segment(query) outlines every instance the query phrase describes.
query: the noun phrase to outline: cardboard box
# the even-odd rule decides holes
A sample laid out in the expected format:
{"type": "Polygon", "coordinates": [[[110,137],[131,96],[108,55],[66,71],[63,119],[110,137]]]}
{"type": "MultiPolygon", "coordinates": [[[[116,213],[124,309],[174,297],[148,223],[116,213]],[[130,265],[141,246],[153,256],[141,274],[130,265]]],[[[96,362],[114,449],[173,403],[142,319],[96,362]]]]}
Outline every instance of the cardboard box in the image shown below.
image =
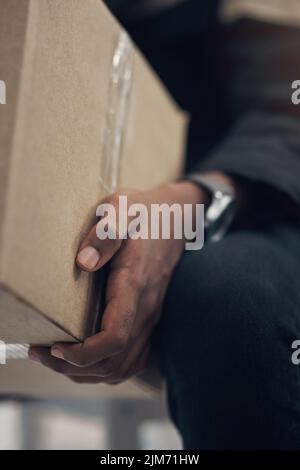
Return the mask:
{"type": "Polygon", "coordinates": [[[185,116],[180,112],[149,67],[102,2],[96,0],[0,0],[0,79],[6,83],[6,105],[0,105],[0,147],[1,151],[0,184],[0,339],[8,343],[23,343],[45,345],[58,341],[82,340],[94,330],[100,289],[94,290],[95,278],[78,270],[74,262],[79,243],[87,229],[95,222],[95,208],[106,193],[115,189],[115,185],[146,188],[177,177],[181,169],[186,122],[185,116]]]}

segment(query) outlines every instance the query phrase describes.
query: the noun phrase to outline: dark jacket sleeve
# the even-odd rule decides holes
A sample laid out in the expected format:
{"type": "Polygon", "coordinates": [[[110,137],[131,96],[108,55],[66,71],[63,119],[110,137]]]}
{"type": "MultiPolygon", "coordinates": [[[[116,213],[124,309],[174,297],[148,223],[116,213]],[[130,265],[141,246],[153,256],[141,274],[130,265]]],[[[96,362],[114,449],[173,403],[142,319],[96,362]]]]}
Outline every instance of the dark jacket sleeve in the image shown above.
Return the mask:
{"type": "Polygon", "coordinates": [[[196,166],[195,171],[206,171],[215,170],[242,177],[254,183],[262,183],[280,191],[300,205],[300,105],[292,104],[292,83],[300,77],[300,29],[244,19],[226,27],[224,35],[224,61],[220,78],[232,117],[232,124],[225,139],[196,166]]]}

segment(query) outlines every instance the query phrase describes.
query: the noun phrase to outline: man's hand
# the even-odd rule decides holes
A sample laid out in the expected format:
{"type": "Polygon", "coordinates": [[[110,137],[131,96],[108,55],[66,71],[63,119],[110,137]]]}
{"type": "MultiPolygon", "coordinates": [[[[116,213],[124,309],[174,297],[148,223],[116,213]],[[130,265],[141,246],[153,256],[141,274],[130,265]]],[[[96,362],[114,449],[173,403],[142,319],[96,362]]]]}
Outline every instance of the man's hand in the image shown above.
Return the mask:
{"type": "MultiPolygon", "coordinates": [[[[142,372],[146,366],[149,355],[151,334],[160,317],[163,301],[170,279],[183,251],[185,240],[176,239],[171,235],[170,239],[99,239],[94,226],[82,243],[77,254],[76,262],[81,269],[93,273],[110,261],[106,295],[105,308],[99,333],[78,344],[59,343],[49,348],[31,348],[29,354],[31,359],[38,361],[52,369],[67,376],[75,382],[86,383],[106,382],[112,384],[118,383],[142,372]]],[[[129,205],[136,203],[144,204],[149,210],[152,203],[160,204],[164,203],[193,204],[206,202],[207,194],[192,182],[183,182],[165,184],[151,191],[124,191],[108,197],[105,202],[114,205],[118,214],[118,194],[127,195],[129,205]]],[[[113,228],[119,230],[118,226],[113,228]]]]}

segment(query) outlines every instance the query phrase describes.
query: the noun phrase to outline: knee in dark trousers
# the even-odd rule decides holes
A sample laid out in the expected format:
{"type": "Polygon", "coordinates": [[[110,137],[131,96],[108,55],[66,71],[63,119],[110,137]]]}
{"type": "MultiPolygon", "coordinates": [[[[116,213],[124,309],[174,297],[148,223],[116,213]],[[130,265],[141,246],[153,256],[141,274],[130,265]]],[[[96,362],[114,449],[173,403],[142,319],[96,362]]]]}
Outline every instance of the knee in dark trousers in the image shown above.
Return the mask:
{"type": "Polygon", "coordinates": [[[288,229],[279,227],[269,232],[254,231],[234,232],[218,244],[207,244],[203,250],[198,252],[187,252],[179,265],[168,292],[163,317],[159,327],[160,349],[163,368],[167,383],[170,412],[182,435],[185,447],[201,449],[278,448],[300,448],[300,382],[299,369],[291,361],[292,350],[291,345],[294,339],[300,338],[300,291],[296,277],[300,275],[296,254],[300,255],[300,243],[290,235],[288,229]]]}

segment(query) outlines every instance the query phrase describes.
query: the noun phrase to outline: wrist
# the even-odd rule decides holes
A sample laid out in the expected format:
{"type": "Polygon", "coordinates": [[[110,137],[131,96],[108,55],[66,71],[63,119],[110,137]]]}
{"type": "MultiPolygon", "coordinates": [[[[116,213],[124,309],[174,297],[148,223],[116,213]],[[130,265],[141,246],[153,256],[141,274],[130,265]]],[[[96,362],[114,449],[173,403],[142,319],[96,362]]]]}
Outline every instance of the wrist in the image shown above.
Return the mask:
{"type": "Polygon", "coordinates": [[[210,202],[210,197],[209,192],[192,181],[186,180],[180,180],[182,181],[172,182],[167,184],[168,188],[168,191],[170,195],[170,199],[174,202],[182,204],[201,204],[208,205],[210,202]]]}

